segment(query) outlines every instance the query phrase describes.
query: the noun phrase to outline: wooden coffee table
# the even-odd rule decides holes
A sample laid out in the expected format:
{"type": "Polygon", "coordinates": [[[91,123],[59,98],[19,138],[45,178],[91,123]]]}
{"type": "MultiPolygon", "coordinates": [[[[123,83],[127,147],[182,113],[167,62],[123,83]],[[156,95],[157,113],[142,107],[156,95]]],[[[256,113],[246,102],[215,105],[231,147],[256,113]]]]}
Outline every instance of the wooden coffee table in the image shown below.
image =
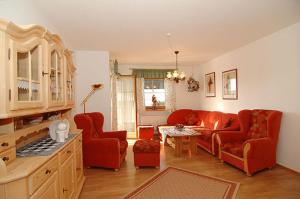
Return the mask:
{"type": "Polygon", "coordinates": [[[195,154],[197,151],[197,137],[202,134],[201,133],[193,129],[194,128],[185,127],[181,130],[178,130],[174,127],[166,126],[163,126],[159,127],[159,130],[162,134],[164,144],[167,145],[167,138],[168,136],[172,138],[174,138],[175,143],[174,144],[175,152],[175,156],[181,156],[182,149],[183,147],[183,143],[185,138],[188,137],[190,141],[189,144],[189,149],[190,149],[192,154],[195,154]]]}

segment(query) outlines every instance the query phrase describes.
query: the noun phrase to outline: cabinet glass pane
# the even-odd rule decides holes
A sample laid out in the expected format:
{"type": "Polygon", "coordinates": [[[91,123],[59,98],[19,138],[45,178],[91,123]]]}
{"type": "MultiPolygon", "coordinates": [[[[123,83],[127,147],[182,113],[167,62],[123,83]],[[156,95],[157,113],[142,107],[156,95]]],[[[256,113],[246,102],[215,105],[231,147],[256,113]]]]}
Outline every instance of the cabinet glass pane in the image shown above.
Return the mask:
{"type": "Polygon", "coordinates": [[[57,52],[56,51],[52,51],[51,54],[51,69],[56,69],[57,54],[57,52]]]}
{"type": "Polygon", "coordinates": [[[31,93],[32,95],[31,100],[34,101],[38,101],[40,98],[40,84],[38,83],[32,83],[31,86],[32,93],[31,93]]]}
{"type": "Polygon", "coordinates": [[[17,80],[17,86],[18,90],[17,88],[18,96],[18,101],[29,101],[29,81],[23,80],[17,80]]]}
{"type": "Polygon", "coordinates": [[[50,80],[51,84],[50,82],[50,86],[51,98],[53,100],[56,100],[57,91],[56,84],[56,71],[53,69],[51,69],[50,80]]]}
{"type": "Polygon", "coordinates": [[[29,57],[28,52],[23,53],[21,52],[17,52],[17,76],[25,79],[29,79],[29,70],[28,72],[29,64],[29,57]]]}
{"type": "Polygon", "coordinates": [[[58,91],[57,92],[58,96],[57,100],[60,101],[62,100],[62,76],[61,72],[58,72],[57,81],[58,79],[58,91]]]}
{"type": "Polygon", "coordinates": [[[33,81],[39,82],[39,55],[40,57],[39,52],[39,47],[37,46],[35,47],[30,51],[31,55],[31,77],[33,81]]]}
{"type": "Polygon", "coordinates": [[[57,70],[60,71],[61,71],[61,59],[58,55],[57,57],[57,70]]]}

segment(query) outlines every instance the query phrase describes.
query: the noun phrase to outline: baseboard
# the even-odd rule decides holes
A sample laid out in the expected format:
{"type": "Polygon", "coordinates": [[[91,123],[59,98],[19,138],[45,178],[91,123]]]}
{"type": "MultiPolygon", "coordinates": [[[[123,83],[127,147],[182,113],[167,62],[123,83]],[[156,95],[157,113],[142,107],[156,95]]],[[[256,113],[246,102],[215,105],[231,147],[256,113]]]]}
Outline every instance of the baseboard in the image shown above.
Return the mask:
{"type": "Polygon", "coordinates": [[[297,171],[282,165],[277,163],[277,167],[278,166],[284,169],[289,171],[290,172],[294,173],[298,175],[300,175],[300,172],[297,171]]]}

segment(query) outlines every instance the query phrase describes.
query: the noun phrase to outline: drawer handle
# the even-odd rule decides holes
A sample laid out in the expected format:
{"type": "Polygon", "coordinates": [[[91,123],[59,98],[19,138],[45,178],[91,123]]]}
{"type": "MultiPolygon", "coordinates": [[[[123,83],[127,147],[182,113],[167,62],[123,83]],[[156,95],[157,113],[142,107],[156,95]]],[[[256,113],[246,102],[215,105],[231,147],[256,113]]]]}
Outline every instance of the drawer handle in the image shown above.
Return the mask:
{"type": "Polygon", "coordinates": [[[4,161],[8,161],[9,159],[10,158],[6,156],[1,159],[4,161]]]}
{"type": "Polygon", "coordinates": [[[68,154],[72,153],[72,151],[68,150],[67,152],[68,154]]]}
{"type": "Polygon", "coordinates": [[[68,189],[63,188],[63,193],[68,191],[68,189]]]}
{"type": "Polygon", "coordinates": [[[10,145],[8,144],[10,143],[4,142],[0,145],[3,147],[6,147],[10,145]]]}
{"type": "Polygon", "coordinates": [[[45,173],[46,174],[50,174],[51,172],[51,170],[47,169],[45,173]]]}

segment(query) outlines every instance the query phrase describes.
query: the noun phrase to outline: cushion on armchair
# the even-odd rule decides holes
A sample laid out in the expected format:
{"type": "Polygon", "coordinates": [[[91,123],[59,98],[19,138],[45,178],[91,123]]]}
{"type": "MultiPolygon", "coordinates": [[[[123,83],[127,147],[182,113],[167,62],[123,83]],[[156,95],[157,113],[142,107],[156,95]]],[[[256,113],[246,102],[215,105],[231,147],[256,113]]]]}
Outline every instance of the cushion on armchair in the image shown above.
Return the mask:
{"type": "Polygon", "coordinates": [[[193,112],[191,112],[187,115],[186,115],[184,119],[185,119],[185,124],[190,125],[195,125],[198,121],[197,114],[193,112]]]}

